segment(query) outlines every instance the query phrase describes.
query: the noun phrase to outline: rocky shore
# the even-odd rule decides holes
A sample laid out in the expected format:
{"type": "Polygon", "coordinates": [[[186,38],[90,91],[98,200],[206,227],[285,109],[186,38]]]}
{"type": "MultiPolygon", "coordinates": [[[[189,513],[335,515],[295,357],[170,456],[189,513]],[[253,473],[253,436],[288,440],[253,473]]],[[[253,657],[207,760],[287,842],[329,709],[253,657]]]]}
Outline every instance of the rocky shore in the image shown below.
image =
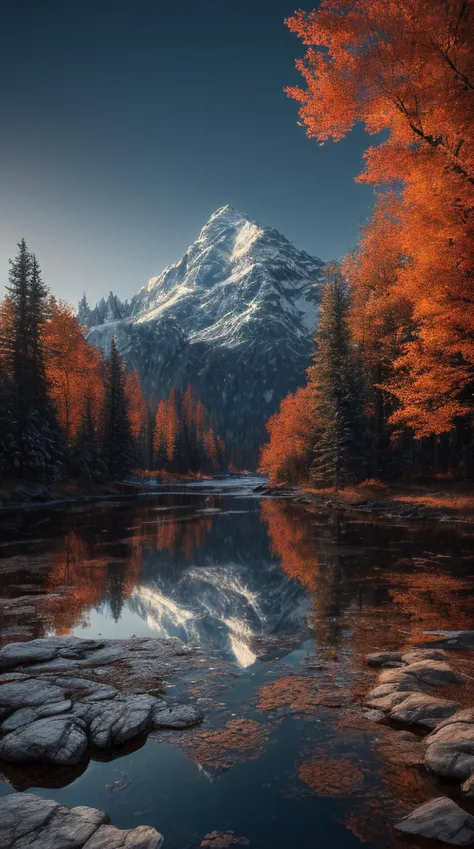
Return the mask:
{"type": "Polygon", "coordinates": [[[199,723],[203,718],[200,708],[190,703],[170,703],[162,697],[163,682],[171,676],[195,670],[202,662],[197,649],[188,648],[178,639],[83,640],[69,637],[48,637],[24,643],[12,643],[0,650],[0,760],[9,763],[38,761],[63,766],[76,764],[88,757],[94,748],[105,749],[123,745],[139,735],[160,728],[184,729],[199,723]]]}
{"type": "MultiPolygon", "coordinates": [[[[367,710],[367,718],[376,722],[389,722],[400,728],[418,728],[429,732],[422,740],[424,769],[437,779],[448,780],[461,784],[461,794],[466,800],[474,798],[474,707],[463,706],[458,700],[441,696],[438,690],[453,687],[473,686],[473,677],[456,669],[456,657],[448,654],[447,649],[464,651],[474,648],[474,632],[440,632],[440,645],[429,648],[382,652],[367,657],[368,666],[381,668],[375,687],[365,696],[363,702],[367,710]]],[[[401,834],[435,839],[449,844],[462,846],[474,844],[474,817],[451,798],[442,796],[420,806],[394,825],[395,831],[401,834]]]]}

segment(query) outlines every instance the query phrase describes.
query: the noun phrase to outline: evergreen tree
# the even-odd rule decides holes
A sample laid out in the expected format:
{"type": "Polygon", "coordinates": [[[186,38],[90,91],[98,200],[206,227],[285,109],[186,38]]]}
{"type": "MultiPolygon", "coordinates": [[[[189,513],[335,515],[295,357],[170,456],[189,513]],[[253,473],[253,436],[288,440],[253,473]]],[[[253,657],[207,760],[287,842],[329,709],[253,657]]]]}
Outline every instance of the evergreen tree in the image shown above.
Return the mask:
{"type": "Polygon", "coordinates": [[[89,395],[86,400],[86,405],[82,422],[78,433],[73,456],[73,466],[76,473],[80,476],[90,480],[99,480],[105,476],[105,468],[103,463],[100,458],[99,453],[97,437],[93,419],[91,399],[89,395]]]}
{"type": "Polygon", "coordinates": [[[124,365],[116,346],[114,337],[111,344],[109,357],[106,372],[106,394],[104,432],[103,457],[108,476],[112,478],[123,478],[132,468],[136,461],[134,443],[128,415],[125,387],[124,365]]]}
{"type": "Polygon", "coordinates": [[[349,483],[356,483],[365,477],[363,397],[363,387],[347,324],[348,298],[346,286],[337,268],[333,266],[329,271],[322,304],[320,322],[316,339],[317,347],[313,377],[317,388],[316,417],[317,432],[312,469],[313,476],[316,480],[326,482],[338,489],[349,483]]]}
{"type": "Polygon", "coordinates": [[[91,311],[87,299],[85,291],[78,304],[77,319],[81,326],[89,327],[91,324],[91,311]]]}
{"type": "Polygon", "coordinates": [[[24,238],[19,244],[18,256],[11,263],[8,291],[12,314],[9,339],[6,346],[6,358],[9,362],[12,379],[12,424],[15,446],[15,467],[23,474],[48,474],[53,476],[58,473],[63,454],[62,436],[48,395],[41,338],[41,333],[48,316],[48,291],[41,277],[40,269],[35,256],[29,253],[24,238]]]}

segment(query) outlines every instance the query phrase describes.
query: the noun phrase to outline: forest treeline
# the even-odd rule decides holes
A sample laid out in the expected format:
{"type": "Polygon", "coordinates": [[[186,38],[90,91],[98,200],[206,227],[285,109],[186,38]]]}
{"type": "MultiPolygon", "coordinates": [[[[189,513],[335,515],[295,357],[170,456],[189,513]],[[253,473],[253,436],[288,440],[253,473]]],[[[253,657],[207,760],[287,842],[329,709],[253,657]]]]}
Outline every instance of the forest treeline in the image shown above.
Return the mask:
{"type": "Polygon", "coordinates": [[[365,153],[365,169],[358,181],[374,185],[377,197],[373,217],[362,231],[358,247],[337,267],[330,268],[316,341],[316,354],[305,387],[285,399],[268,426],[270,440],[261,456],[261,468],[274,482],[308,480],[337,487],[371,478],[389,479],[422,473],[445,473],[474,479],[474,5],[472,0],[400,0],[396,4],[375,0],[324,0],[317,11],[297,13],[286,22],[309,49],[297,66],[306,85],[287,90],[300,104],[300,116],[308,135],[321,143],[342,139],[360,122],[370,134],[382,134],[365,153]]]}
{"type": "Polygon", "coordinates": [[[83,329],[69,306],[52,297],[42,278],[38,262],[23,240],[19,245],[18,255],[11,263],[8,293],[0,305],[0,473],[5,479],[56,480],[73,477],[95,480],[121,479],[133,470],[165,470],[172,473],[215,472],[223,468],[225,446],[211,426],[210,415],[190,386],[183,395],[171,389],[168,399],[158,402],[144,396],[137,371],[127,373],[114,340],[106,357],[86,340],[83,329]]]}

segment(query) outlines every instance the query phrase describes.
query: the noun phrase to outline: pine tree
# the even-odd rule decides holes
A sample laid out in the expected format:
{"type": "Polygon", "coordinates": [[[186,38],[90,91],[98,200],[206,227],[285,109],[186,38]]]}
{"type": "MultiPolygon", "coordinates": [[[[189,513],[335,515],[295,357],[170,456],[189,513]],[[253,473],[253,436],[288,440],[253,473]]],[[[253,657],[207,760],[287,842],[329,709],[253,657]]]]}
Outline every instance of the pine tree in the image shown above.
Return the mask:
{"type": "Polygon", "coordinates": [[[313,475],[316,480],[326,482],[338,489],[349,483],[356,483],[365,477],[363,396],[363,389],[347,323],[348,301],[347,288],[337,268],[333,266],[328,272],[329,277],[322,302],[320,322],[316,339],[317,349],[312,373],[316,390],[316,425],[318,433],[314,448],[313,475]]]}
{"type": "Polygon", "coordinates": [[[78,306],[77,315],[77,320],[81,326],[89,327],[91,324],[91,311],[87,299],[85,291],[82,297],[79,302],[78,306]]]}
{"type": "Polygon", "coordinates": [[[123,478],[132,468],[136,462],[134,443],[128,413],[125,391],[125,378],[123,362],[113,337],[111,344],[109,358],[107,364],[103,456],[108,476],[112,478],[123,478]]]}
{"type": "Polygon", "coordinates": [[[77,437],[73,455],[73,465],[74,469],[79,476],[91,480],[99,480],[105,476],[105,467],[99,456],[99,450],[97,437],[92,414],[92,402],[89,394],[86,400],[86,404],[83,419],[77,437]]]}
{"type": "Polygon", "coordinates": [[[11,261],[10,284],[7,288],[12,312],[10,337],[6,346],[12,379],[12,425],[15,436],[15,465],[21,474],[46,474],[53,476],[58,474],[63,454],[63,447],[61,434],[52,405],[48,396],[41,334],[48,315],[48,290],[41,277],[40,269],[35,256],[29,253],[24,239],[18,244],[19,252],[15,260],[11,261]]]}

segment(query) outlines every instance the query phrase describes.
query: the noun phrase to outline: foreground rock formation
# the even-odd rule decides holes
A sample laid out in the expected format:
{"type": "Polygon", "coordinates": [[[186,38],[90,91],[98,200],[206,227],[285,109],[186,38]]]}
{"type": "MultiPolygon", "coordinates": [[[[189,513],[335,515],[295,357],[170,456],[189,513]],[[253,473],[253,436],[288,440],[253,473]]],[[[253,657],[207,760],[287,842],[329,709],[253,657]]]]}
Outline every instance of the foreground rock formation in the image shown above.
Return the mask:
{"type": "MultiPolygon", "coordinates": [[[[368,709],[367,718],[378,722],[387,719],[393,723],[406,726],[417,725],[430,731],[422,742],[424,749],[424,767],[437,777],[463,782],[460,789],[466,798],[474,797],[474,708],[462,708],[460,702],[439,697],[435,687],[466,684],[469,678],[457,671],[447,662],[448,656],[444,648],[435,647],[394,652],[381,652],[367,657],[369,666],[382,667],[377,684],[363,700],[368,709]]],[[[396,831],[403,834],[436,839],[449,844],[461,846],[474,844],[474,817],[449,798],[441,797],[421,805],[394,826],[396,831]]],[[[474,648],[474,632],[439,632],[448,639],[443,643],[449,648],[474,648]]]]}
{"type": "Polygon", "coordinates": [[[18,794],[0,798],[0,849],[55,849],[66,847],[73,849],[159,849],[164,841],[162,835],[153,828],[146,826],[140,826],[131,830],[119,830],[110,825],[108,815],[100,810],[82,806],[69,809],[52,800],[46,800],[32,794],[18,794]]]}
{"type": "Polygon", "coordinates": [[[200,709],[191,704],[168,703],[161,696],[163,678],[193,670],[202,663],[197,650],[188,648],[178,639],[158,640],[138,639],[106,641],[51,637],[24,643],[8,644],[0,652],[0,759],[9,762],[41,761],[61,765],[78,764],[91,746],[101,749],[120,746],[148,730],[164,728],[183,729],[198,723],[203,718],[200,709]]]}

